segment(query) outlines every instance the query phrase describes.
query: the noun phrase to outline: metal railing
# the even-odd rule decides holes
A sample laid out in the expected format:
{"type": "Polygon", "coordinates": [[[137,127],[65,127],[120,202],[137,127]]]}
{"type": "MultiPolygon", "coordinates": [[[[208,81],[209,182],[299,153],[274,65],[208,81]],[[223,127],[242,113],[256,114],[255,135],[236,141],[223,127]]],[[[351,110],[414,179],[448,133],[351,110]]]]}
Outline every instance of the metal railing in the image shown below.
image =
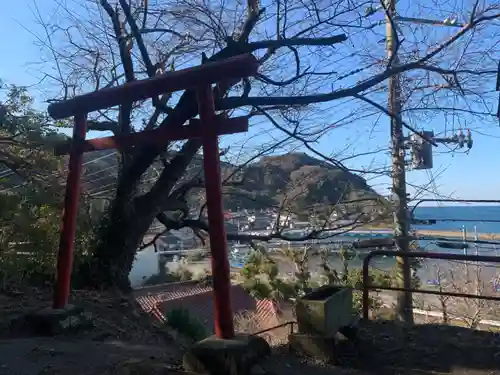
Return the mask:
{"type": "MultiPolygon", "coordinates": [[[[286,322],[257,332],[250,334],[253,336],[260,336],[267,333],[275,330],[281,328],[289,327],[289,334],[293,334],[294,332],[294,326],[298,323],[294,321],[288,321],[286,322]]],[[[279,340],[277,341],[280,341],[279,344],[287,344],[288,342],[288,336],[287,339],[282,342],[279,340]]]]}
{"type": "Polygon", "coordinates": [[[479,262],[500,263],[500,256],[469,255],[461,254],[438,253],[428,252],[407,252],[403,253],[398,251],[388,250],[377,250],[369,253],[363,261],[363,267],[362,271],[363,281],[363,285],[362,289],[363,295],[362,301],[363,315],[363,319],[368,320],[369,316],[369,290],[376,290],[402,291],[425,294],[477,299],[484,300],[500,301],[500,297],[473,294],[450,292],[446,292],[438,290],[432,290],[412,288],[390,287],[374,285],[370,284],[369,271],[370,260],[377,256],[391,256],[405,258],[421,258],[446,260],[469,261],[479,262]]]}

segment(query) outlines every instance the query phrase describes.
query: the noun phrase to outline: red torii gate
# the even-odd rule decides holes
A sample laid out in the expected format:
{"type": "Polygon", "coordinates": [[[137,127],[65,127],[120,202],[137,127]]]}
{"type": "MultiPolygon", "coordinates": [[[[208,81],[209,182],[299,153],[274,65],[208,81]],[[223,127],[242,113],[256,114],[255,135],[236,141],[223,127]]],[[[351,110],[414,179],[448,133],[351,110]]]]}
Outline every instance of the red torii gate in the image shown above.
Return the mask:
{"type": "Polygon", "coordinates": [[[222,193],[218,139],[218,135],[245,132],[248,128],[248,119],[243,117],[231,119],[216,116],[212,90],[212,84],[229,80],[239,79],[255,75],[258,69],[258,61],[251,55],[243,55],[216,62],[211,62],[195,67],[165,74],[151,78],[127,83],[118,87],[103,89],[49,105],[48,112],[52,118],[59,119],[74,116],[73,138],[71,142],[56,149],[57,154],[70,154],[62,224],[57,265],[57,274],[54,294],[53,307],[57,309],[64,308],[68,301],[73,258],[73,252],[83,153],[88,151],[146,145],[161,145],[169,141],[196,138],[202,138],[203,146],[203,158],[207,205],[214,293],[215,332],[218,337],[231,339],[234,335],[233,319],[230,300],[230,271],[222,201],[222,193]],[[191,119],[189,125],[177,124],[173,126],[124,135],[85,140],[87,128],[86,123],[88,113],[125,103],[151,98],[161,94],[196,88],[200,120],[191,119]]]}

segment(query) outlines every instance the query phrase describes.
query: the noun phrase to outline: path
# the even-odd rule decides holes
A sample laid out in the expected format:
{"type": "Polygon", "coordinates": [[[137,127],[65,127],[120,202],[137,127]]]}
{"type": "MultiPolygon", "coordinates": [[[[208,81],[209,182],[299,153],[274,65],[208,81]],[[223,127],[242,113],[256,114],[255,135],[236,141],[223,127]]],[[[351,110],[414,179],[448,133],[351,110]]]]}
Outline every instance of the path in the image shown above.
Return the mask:
{"type": "Polygon", "coordinates": [[[149,315],[143,312],[132,297],[110,292],[72,291],[71,302],[84,308],[93,318],[93,326],[81,331],[58,336],[54,338],[32,337],[23,323],[22,317],[28,312],[32,312],[51,305],[52,289],[28,289],[0,292],[0,375],[8,375],[139,375],[144,374],[153,375],[158,374],[167,375],[178,367],[188,342],[163,326],[155,324],[149,315]]]}
{"type": "Polygon", "coordinates": [[[72,340],[57,338],[25,338],[21,339],[0,340],[0,373],[18,375],[61,375],[65,374],[78,375],[116,375],[143,374],[147,375],[166,374],[178,372],[179,366],[175,366],[176,360],[163,347],[155,346],[135,345],[120,341],[99,342],[87,340],[72,340]]]}

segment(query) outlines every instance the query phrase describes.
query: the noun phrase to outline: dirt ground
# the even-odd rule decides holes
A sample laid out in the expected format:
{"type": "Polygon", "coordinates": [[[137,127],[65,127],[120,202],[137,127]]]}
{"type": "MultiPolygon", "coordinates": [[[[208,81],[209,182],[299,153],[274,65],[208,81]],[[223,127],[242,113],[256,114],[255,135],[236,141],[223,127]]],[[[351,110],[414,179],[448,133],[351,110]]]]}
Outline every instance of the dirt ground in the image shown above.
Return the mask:
{"type": "Polygon", "coordinates": [[[392,321],[373,321],[360,324],[358,336],[358,342],[354,345],[349,345],[339,350],[343,369],[360,370],[359,374],[482,374],[500,374],[500,336],[496,333],[436,324],[418,324],[408,327],[400,323],[392,321]]]}
{"type": "Polygon", "coordinates": [[[418,324],[409,328],[399,322],[378,320],[360,323],[357,342],[340,342],[337,353],[341,364],[335,366],[312,359],[290,354],[287,346],[275,351],[274,355],[264,362],[263,366],[267,373],[292,375],[309,374],[319,375],[338,374],[376,375],[389,374],[473,374],[477,375],[500,374],[500,335],[494,332],[471,330],[466,328],[446,326],[438,324],[418,324]]]}
{"type": "Polygon", "coordinates": [[[164,327],[154,324],[149,316],[143,312],[132,298],[116,293],[102,293],[83,291],[73,291],[70,303],[83,307],[87,313],[91,313],[93,318],[93,326],[85,330],[52,338],[32,337],[20,322],[24,314],[50,306],[51,291],[40,289],[25,289],[0,293],[0,375],[68,375],[98,375],[166,374],[180,371],[182,355],[190,342],[164,327]]]}
{"type": "Polygon", "coordinates": [[[0,340],[0,374],[23,375],[119,375],[146,374],[150,375],[159,374],[178,373],[180,368],[176,363],[175,359],[163,347],[148,345],[134,345],[120,340],[99,342],[88,340],[72,340],[68,338],[18,338],[20,339],[0,340]]]}
{"type": "MultiPolygon", "coordinates": [[[[114,293],[73,292],[72,302],[83,307],[94,316],[94,326],[87,330],[54,338],[30,337],[22,327],[12,323],[25,313],[35,311],[50,304],[51,292],[33,289],[0,294],[0,375],[144,375],[182,374],[181,357],[191,342],[175,333],[155,324],[129,297],[114,293]]],[[[426,324],[407,327],[394,321],[373,321],[360,324],[357,342],[341,344],[338,353],[342,365],[334,366],[294,355],[284,347],[275,348],[274,354],[262,364],[263,375],[314,375],[355,374],[359,375],[380,374],[500,374],[500,337],[498,333],[469,330],[465,328],[426,324]]]]}
{"type": "MultiPolygon", "coordinates": [[[[165,332],[164,328],[157,325],[152,321],[149,315],[143,312],[132,297],[120,293],[106,292],[80,291],[72,291],[69,303],[84,308],[85,312],[92,314],[93,328],[85,331],[78,332],[78,337],[93,340],[118,339],[143,344],[169,344],[172,340],[169,332],[165,332]]],[[[0,291],[0,338],[10,338],[25,337],[28,333],[24,331],[20,325],[14,323],[28,313],[37,311],[51,306],[52,294],[52,289],[25,288],[21,290],[0,291]]]]}

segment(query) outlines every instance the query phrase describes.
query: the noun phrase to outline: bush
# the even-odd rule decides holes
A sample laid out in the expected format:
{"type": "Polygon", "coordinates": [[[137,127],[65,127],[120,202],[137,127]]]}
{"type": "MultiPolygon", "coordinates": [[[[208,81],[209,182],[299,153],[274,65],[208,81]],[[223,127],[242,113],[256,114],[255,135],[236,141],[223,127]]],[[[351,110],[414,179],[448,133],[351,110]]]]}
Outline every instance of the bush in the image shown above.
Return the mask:
{"type": "MultiPolygon", "coordinates": [[[[29,285],[38,286],[54,280],[59,241],[62,206],[63,199],[59,196],[50,196],[42,191],[34,189],[25,189],[7,196],[0,196],[0,288],[8,288],[12,285],[29,285]]],[[[75,240],[75,258],[74,263],[75,269],[88,258],[90,244],[93,238],[92,230],[89,221],[85,218],[84,208],[85,202],[82,202],[80,215],[78,219],[77,234],[75,240]]]]}
{"type": "Polygon", "coordinates": [[[191,316],[188,310],[184,309],[173,309],[167,313],[166,318],[165,324],[174,329],[180,333],[196,341],[201,340],[209,336],[209,335],[205,327],[201,323],[191,316]]]}
{"type": "MultiPolygon", "coordinates": [[[[55,128],[43,112],[38,112],[33,106],[33,101],[26,88],[9,85],[1,88],[7,89],[0,102],[0,138],[12,140],[0,146],[2,162],[8,166],[13,165],[12,174],[0,176],[0,184],[3,191],[0,195],[0,288],[6,288],[14,284],[26,284],[37,285],[54,279],[64,197],[64,159],[53,155],[54,144],[67,138],[56,132],[55,128]]],[[[80,202],[77,233],[75,240],[75,266],[86,259],[92,238],[90,218],[89,202],[82,198],[80,202]]]]}
{"type": "MultiPolygon", "coordinates": [[[[307,262],[307,257],[314,254],[307,250],[306,252],[293,250],[285,252],[285,256],[300,272],[295,271],[295,278],[285,278],[280,276],[276,262],[268,255],[261,252],[252,252],[241,272],[243,287],[256,299],[277,299],[292,300],[322,285],[337,285],[354,288],[353,295],[353,311],[360,314],[362,310],[362,294],[359,290],[363,285],[362,269],[349,269],[348,264],[354,254],[344,249],[341,249],[342,270],[339,272],[328,263],[327,252],[320,252],[322,260],[321,267],[323,271],[320,282],[311,279],[311,275],[308,271],[307,262]]],[[[391,273],[371,268],[369,276],[371,285],[392,286],[391,273]]],[[[382,298],[371,292],[369,300],[369,306],[372,311],[378,310],[383,304],[382,298]]]]}

